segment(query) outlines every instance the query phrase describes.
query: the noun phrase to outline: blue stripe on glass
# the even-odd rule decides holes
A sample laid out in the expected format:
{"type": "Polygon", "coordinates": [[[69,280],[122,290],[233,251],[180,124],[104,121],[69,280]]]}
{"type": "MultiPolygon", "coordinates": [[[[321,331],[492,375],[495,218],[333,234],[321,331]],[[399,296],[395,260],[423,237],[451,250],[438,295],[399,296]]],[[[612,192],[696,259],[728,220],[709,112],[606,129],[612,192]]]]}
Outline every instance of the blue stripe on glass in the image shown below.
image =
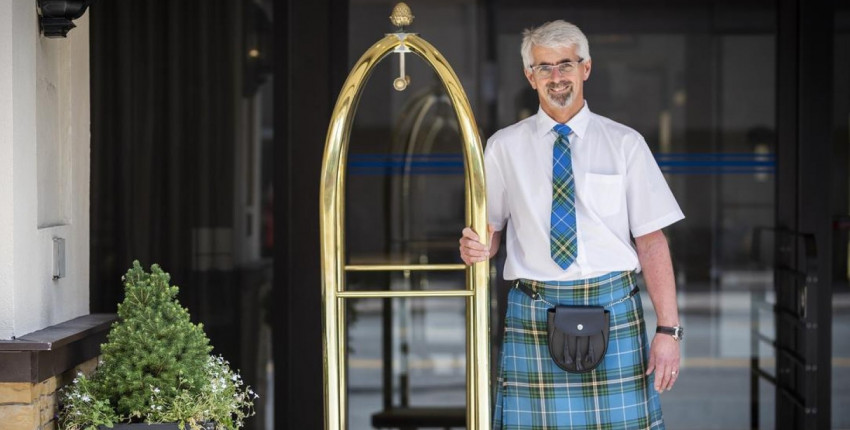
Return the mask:
{"type": "MultiPolygon", "coordinates": [[[[349,174],[357,176],[390,176],[408,173],[412,175],[463,175],[464,164],[462,154],[443,153],[425,154],[358,154],[349,154],[348,165],[349,174]]],[[[775,174],[776,158],[775,154],[740,153],[666,153],[654,155],[662,172],[669,174],[712,174],[716,175],[731,174],[775,174]]]]}

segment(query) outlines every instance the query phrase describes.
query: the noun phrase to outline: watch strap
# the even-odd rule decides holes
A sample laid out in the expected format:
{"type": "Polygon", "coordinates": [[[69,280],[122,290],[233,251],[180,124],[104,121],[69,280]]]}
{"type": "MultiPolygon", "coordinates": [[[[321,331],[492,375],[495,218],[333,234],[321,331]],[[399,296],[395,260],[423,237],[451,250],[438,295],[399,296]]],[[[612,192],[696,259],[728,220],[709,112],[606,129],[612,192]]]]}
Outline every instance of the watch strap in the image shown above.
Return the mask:
{"type": "Polygon", "coordinates": [[[684,331],[682,327],[677,325],[673,327],[665,326],[657,326],[656,333],[671,335],[676,341],[682,339],[683,331],[684,331]]]}

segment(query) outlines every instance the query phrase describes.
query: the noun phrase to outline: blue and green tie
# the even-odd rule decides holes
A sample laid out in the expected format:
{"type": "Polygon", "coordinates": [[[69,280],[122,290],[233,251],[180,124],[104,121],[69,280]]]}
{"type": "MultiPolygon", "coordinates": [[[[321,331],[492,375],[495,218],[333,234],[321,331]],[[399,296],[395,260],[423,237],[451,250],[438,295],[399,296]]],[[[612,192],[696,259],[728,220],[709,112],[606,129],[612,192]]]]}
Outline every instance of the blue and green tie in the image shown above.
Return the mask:
{"type": "Polygon", "coordinates": [[[569,126],[562,124],[556,124],[553,129],[558,135],[553,147],[553,173],[552,177],[553,193],[550,232],[550,245],[551,257],[559,266],[565,270],[574,262],[577,256],[576,220],[575,207],[575,191],[574,180],[568,136],[572,131],[569,126]]]}

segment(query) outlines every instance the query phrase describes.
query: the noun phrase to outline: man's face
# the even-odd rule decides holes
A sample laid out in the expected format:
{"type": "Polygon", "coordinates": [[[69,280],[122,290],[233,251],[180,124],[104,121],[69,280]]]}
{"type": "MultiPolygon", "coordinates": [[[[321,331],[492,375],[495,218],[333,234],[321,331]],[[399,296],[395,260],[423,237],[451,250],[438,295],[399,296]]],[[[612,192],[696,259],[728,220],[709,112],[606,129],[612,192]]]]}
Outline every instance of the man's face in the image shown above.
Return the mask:
{"type": "Polygon", "coordinates": [[[552,67],[547,70],[539,70],[525,69],[525,74],[531,85],[538,93],[541,105],[556,110],[563,110],[578,111],[583,104],[583,82],[589,77],[591,66],[590,60],[582,59],[575,53],[575,47],[564,48],[566,47],[552,48],[537,45],[532,48],[533,66],[547,65],[552,67]],[[564,62],[573,62],[568,66],[564,67],[564,62]],[[572,69],[565,72],[561,71],[565,69],[572,69]],[[584,60],[580,64],[578,60],[584,60]]]}

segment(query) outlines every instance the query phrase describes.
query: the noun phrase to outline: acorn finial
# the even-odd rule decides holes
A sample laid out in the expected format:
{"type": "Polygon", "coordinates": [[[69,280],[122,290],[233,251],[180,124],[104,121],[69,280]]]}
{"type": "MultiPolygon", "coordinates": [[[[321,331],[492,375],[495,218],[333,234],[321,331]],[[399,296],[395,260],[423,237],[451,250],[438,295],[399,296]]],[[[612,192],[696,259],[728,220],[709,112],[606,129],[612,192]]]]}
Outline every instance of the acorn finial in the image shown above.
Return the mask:
{"type": "Polygon", "coordinates": [[[393,9],[391,14],[389,18],[393,25],[402,28],[411,25],[413,21],[414,17],[410,8],[407,4],[403,2],[399,2],[393,9]]]}

